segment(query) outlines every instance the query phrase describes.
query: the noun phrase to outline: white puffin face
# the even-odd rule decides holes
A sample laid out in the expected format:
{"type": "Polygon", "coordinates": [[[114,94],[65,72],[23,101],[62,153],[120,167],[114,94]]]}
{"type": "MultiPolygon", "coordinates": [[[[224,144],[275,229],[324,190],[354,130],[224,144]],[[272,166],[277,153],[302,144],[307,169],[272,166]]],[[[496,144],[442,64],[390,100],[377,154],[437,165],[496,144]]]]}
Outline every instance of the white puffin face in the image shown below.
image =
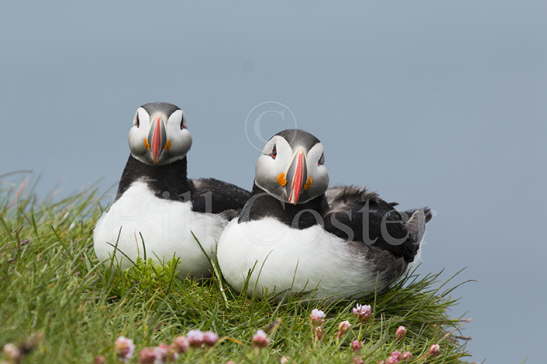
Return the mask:
{"type": "Polygon", "coordinates": [[[325,165],[324,149],[323,145],[310,134],[299,130],[288,142],[283,135],[276,135],[269,140],[264,147],[261,155],[258,159],[256,165],[256,171],[255,184],[269,194],[282,201],[292,204],[298,204],[307,202],[325,193],[328,187],[329,178],[327,169],[325,165]],[[316,141],[310,148],[309,143],[299,141],[301,136],[314,138],[316,141]]]}
{"type": "Polygon", "coordinates": [[[159,103],[157,104],[147,104],[138,108],[133,118],[132,126],[129,132],[129,145],[132,156],[143,163],[151,165],[163,165],[168,164],[185,157],[192,144],[192,137],[187,128],[187,124],[182,111],[176,105],[159,103]]]}

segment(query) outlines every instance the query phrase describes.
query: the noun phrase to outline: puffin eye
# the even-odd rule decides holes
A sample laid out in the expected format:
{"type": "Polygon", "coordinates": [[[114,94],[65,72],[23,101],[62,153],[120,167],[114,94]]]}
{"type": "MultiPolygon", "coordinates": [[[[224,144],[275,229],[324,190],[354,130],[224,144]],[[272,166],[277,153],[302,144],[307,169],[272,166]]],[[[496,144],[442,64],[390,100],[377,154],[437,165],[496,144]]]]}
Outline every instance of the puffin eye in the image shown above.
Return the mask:
{"type": "Polygon", "coordinates": [[[325,161],[325,157],[324,154],[322,154],[318,162],[318,165],[324,165],[325,161]]]}
{"type": "Polygon", "coordinates": [[[138,129],[140,126],[140,121],[138,113],[137,113],[135,117],[135,124],[138,129]]]}
{"type": "Polygon", "coordinates": [[[270,154],[270,155],[272,159],[276,159],[277,155],[277,152],[276,145],[274,145],[271,153],[270,154]]]}

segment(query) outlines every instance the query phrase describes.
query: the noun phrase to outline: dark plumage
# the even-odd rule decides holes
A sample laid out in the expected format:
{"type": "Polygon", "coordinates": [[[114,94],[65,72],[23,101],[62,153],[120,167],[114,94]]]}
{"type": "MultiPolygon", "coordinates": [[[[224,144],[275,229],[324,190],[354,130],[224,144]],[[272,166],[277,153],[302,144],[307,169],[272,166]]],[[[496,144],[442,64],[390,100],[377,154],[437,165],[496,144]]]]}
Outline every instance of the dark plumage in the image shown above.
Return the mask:
{"type": "Polygon", "coordinates": [[[165,113],[165,115],[169,116],[175,111],[180,109],[179,107],[173,104],[161,102],[151,102],[153,103],[148,103],[141,106],[141,107],[147,111],[149,115],[151,115],[155,112],[161,112],[165,113]]]}
{"type": "Polygon", "coordinates": [[[193,210],[201,212],[223,213],[228,217],[235,217],[251,196],[250,192],[235,185],[211,178],[205,179],[196,179],[190,180],[192,187],[192,196],[193,210]]]}
{"type": "Polygon", "coordinates": [[[192,210],[199,212],[220,213],[227,212],[230,217],[235,215],[228,212],[232,210],[239,211],[250,196],[250,192],[235,185],[210,178],[193,180],[187,178],[187,157],[166,165],[152,166],[141,162],[130,155],[120,181],[116,200],[130,187],[132,183],[138,180],[144,181],[155,194],[159,198],[176,201],[192,201],[192,210]]]}
{"type": "Polygon", "coordinates": [[[290,144],[294,147],[300,146],[306,149],[306,150],[310,150],[314,145],[320,142],[315,136],[309,133],[299,129],[287,129],[275,134],[282,137],[290,144]]]}
{"type": "Polygon", "coordinates": [[[130,187],[132,183],[141,180],[145,181],[149,187],[155,194],[159,198],[178,201],[187,201],[190,196],[187,192],[191,191],[191,185],[187,178],[187,161],[186,157],[169,164],[163,165],[150,165],[142,162],[130,155],[122,174],[118,189],[116,200],[120,198],[125,191],[130,187]]]}
{"type": "Polygon", "coordinates": [[[260,219],[266,217],[272,217],[294,228],[303,229],[322,223],[322,215],[328,208],[327,200],[324,195],[318,197],[305,203],[295,205],[283,202],[270,195],[255,185],[254,184],[252,195],[240,214],[238,222],[241,223],[260,219]]]}
{"type": "MultiPolygon", "coordinates": [[[[380,198],[378,194],[369,191],[365,188],[359,188],[351,186],[345,187],[336,187],[328,190],[326,194],[329,208],[325,213],[325,229],[341,238],[364,243],[379,249],[387,251],[397,257],[402,257],[408,263],[413,261],[418,250],[421,237],[417,230],[408,228],[408,222],[410,218],[417,210],[411,210],[404,212],[397,211],[394,207],[398,203],[389,203],[380,198]]],[[[424,207],[425,222],[429,221],[432,217],[430,209],[424,207]]]]}

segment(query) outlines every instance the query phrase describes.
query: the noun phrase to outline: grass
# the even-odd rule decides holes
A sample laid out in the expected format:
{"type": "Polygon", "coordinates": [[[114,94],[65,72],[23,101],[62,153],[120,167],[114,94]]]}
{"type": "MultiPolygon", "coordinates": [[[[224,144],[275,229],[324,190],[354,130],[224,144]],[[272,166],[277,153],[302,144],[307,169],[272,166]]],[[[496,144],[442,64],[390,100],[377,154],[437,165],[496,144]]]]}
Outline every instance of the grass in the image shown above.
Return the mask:
{"type": "Polygon", "coordinates": [[[176,261],[159,268],[149,262],[139,262],[130,270],[123,272],[98,263],[92,248],[92,228],[104,208],[95,192],[85,192],[60,201],[39,201],[33,196],[22,196],[21,189],[4,188],[0,193],[0,345],[25,342],[33,334],[44,335],[41,344],[25,358],[24,363],[93,363],[96,355],[103,355],[109,363],[118,363],[113,348],[114,340],[121,335],[132,338],[138,348],[172,342],[173,338],[192,329],[213,330],[222,337],[214,348],[192,350],[178,359],[179,363],[224,363],[230,359],[238,363],[279,363],[282,356],[289,357],[291,363],[351,363],[354,356],[362,357],[366,363],[377,363],[395,350],[413,352],[413,363],[460,363],[467,355],[465,348],[457,337],[462,320],[449,318],[446,311],[457,302],[450,297],[455,284],[441,281],[441,274],[420,276],[410,274],[387,291],[359,301],[373,306],[373,318],[359,324],[350,311],[356,302],[309,302],[295,298],[280,301],[245,297],[229,289],[220,276],[201,281],[176,279],[175,274],[176,261]],[[314,342],[308,315],[314,307],[326,312],[325,335],[322,341],[314,342]],[[258,328],[270,332],[271,345],[263,350],[253,349],[249,340],[258,328]],[[338,323],[348,319],[352,324],[350,331],[340,340],[335,339],[338,323]],[[348,344],[354,339],[366,340],[359,355],[352,352],[348,344]],[[408,328],[407,336],[398,342],[393,333],[400,324],[408,328]],[[441,354],[430,358],[426,352],[435,342],[441,345],[441,354]],[[279,323],[271,333],[272,322],[279,323]]]}

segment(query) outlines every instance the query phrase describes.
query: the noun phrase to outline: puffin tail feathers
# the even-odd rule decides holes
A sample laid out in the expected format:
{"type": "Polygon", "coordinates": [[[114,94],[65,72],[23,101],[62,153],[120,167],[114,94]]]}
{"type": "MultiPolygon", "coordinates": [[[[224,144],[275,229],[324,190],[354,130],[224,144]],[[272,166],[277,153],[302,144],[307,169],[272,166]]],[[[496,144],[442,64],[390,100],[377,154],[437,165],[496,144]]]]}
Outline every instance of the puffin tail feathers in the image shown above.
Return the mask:
{"type": "Polygon", "coordinates": [[[407,230],[411,236],[412,240],[416,242],[414,243],[419,245],[425,233],[426,216],[426,212],[422,209],[418,209],[413,213],[409,219],[405,224],[407,230]]]}
{"type": "Polygon", "coordinates": [[[411,217],[416,211],[421,210],[422,210],[425,216],[425,222],[427,223],[433,218],[433,214],[432,210],[428,207],[424,207],[420,209],[413,209],[404,211],[407,217],[411,217]]]}

